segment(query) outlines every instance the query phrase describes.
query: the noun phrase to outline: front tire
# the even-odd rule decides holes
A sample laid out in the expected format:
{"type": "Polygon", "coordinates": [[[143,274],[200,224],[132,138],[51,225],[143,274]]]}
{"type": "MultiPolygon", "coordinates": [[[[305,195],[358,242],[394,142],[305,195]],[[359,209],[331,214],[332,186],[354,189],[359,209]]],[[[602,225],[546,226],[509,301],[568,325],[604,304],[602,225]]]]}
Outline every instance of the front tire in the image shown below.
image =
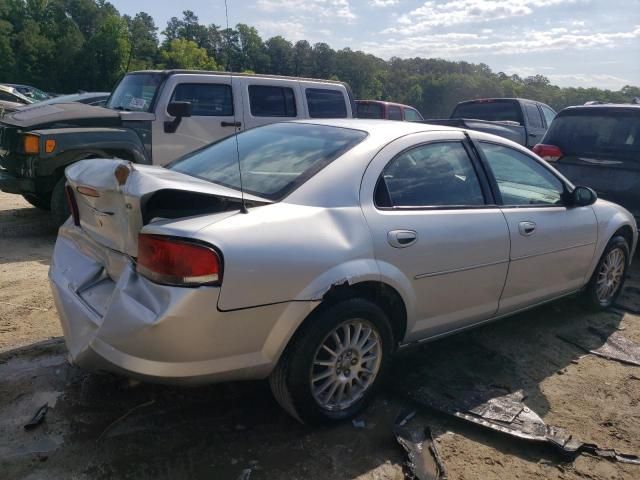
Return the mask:
{"type": "Polygon", "coordinates": [[[51,211],[53,219],[57,226],[61,226],[70,215],[69,207],[67,201],[65,189],[66,183],[66,177],[63,176],[55,185],[51,195],[51,211]]]}
{"type": "Polygon", "coordinates": [[[51,192],[44,194],[39,194],[35,193],[33,194],[24,194],[22,195],[25,200],[33,206],[39,209],[48,211],[51,210],[51,192]]]}
{"type": "Polygon", "coordinates": [[[587,304],[590,309],[599,310],[605,309],[613,305],[621,292],[624,285],[629,259],[629,247],[625,238],[621,236],[614,236],[608,243],[596,268],[585,290],[585,297],[587,304]]]}
{"type": "Polygon", "coordinates": [[[362,298],[351,298],[318,308],[306,322],[287,347],[270,377],[271,389],[279,404],[291,415],[303,423],[314,424],[346,419],[355,416],[363,410],[379,388],[387,372],[393,348],[393,336],[389,319],[383,310],[375,304],[362,298]]]}

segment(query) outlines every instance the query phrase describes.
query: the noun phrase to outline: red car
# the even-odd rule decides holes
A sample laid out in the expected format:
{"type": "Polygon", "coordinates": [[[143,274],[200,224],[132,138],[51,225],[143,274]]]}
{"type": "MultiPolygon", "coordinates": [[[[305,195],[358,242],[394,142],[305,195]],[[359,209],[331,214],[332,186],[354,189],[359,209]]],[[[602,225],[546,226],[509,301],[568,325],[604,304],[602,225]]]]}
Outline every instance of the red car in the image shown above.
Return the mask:
{"type": "Polygon", "coordinates": [[[357,117],[367,119],[383,119],[405,121],[419,121],[424,119],[418,110],[410,106],[402,104],[390,102],[374,100],[356,100],[357,117]]]}

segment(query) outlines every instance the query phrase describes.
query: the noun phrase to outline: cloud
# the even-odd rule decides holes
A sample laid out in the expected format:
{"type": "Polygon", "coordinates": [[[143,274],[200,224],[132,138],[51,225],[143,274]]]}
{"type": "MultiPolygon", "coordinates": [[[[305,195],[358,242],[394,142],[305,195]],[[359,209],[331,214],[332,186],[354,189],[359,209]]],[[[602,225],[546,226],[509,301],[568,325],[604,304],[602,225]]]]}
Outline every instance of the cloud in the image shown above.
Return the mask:
{"type": "Polygon", "coordinates": [[[360,48],[383,57],[398,56],[407,57],[412,56],[454,58],[495,55],[514,54],[568,50],[580,50],[600,48],[610,48],[618,45],[622,42],[640,38],[640,26],[636,26],[633,30],[618,32],[593,32],[573,33],[564,28],[554,28],[547,30],[527,30],[509,35],[498,35],[459,33],[430,34],[386,38],[378,42],[364,42],[360,48]]]}
{"type": "Polygon", "coordinates": [[[553,83],[561,86],[584,87],[594,87],[614,90],[618,90],[625,86],[634,83],[627,79],[612,75],[605,74],[574,73],[576,74],[552,74],[546,75],[553,83]]]}
{"type": "Polygon", "coordinates": [[[369,3],[371,6],[378,7],[386,7],[398,4],[400,0],[370,0],[369,3]]]}
{"type": "Polygon", "coordinates": [[[397,18],[401,27],[392,27],[385,29],[383,33],[396,33],[404,35],[411,35],[429,31],[435,27],[448,27],[461,24],[485,22],[524,16],[532,14],[534,9],[548,6],[574,2],[580,0],[455,0],[443,2],[438,2],[430,0],[418,8],[397,18]]]}
{"type": "Polygon", "coordinates": [[[312,14],[315,16],[327,18],[340,18],[348,21],[356,18],[356,15],[352,12],[349,0],[258,0],[256,4],[257,8],[266,12],[279,14],[284,11],[292,11],[298,13],[312,14]]]}
{"type": "Polygon", "coordinates": [[[256,27],[261,35],[265,39],[280,35],[288,40],[293,41],[304,39],[308,36],[303,23],[296,21],[277,21],[265,20],[256,22],[256,27]]]}

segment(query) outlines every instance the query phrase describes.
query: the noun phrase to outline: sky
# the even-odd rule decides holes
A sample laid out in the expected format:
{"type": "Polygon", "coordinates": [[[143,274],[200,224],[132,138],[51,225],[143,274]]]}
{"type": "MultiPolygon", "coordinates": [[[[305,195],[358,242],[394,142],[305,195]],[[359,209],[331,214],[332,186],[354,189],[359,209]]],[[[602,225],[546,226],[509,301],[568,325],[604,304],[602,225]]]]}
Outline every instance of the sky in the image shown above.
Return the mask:
{"type": "MultiPolygon", "coordinates": [[[[335,0],[228,0],[229,24],[245,23],[256,27],[264,40],[279,34],[291,41],[306,39],[312,43],[325,42],[335,49],[347,47],[373,54],[386,59],[395,56],[405,58],[412,57],[439,58],[489,64],[493,71],[524,76],[542,74],[559,86],[596,87],[616,90],[628,84],[640,86],[640,0],[335,0]]],[[[224,0],[182,0],[177,3],[153,0],[109,0],[122,13],[133,15],[139,11],[145,11],[153,17],[161,33],[170,18],[188,9],[194,11],[202,23],[226,26],[224,0]]]]}

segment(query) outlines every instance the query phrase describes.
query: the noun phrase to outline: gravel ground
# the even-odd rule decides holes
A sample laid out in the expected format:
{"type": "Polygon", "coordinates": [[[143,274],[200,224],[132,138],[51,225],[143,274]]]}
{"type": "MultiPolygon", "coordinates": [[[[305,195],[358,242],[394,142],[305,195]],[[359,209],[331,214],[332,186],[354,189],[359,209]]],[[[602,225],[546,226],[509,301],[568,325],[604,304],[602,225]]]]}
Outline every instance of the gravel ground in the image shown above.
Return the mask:
{"type": "MultiPolygon", "coordinates": [[[[640,343],[640,317],[620,311],[587,314],[576,299],[568,299],[400,354],[394,364],[393,380],[362,417],[363,429],[349,423],[314,429],[297,424],[278,408],[264,382],[249,382],[188,389],[132,383],[116,376],[89,374],[69,365],[47,279],[47,269],[56,234],[46,216],[16,196],[0,193],[0,470],[2,479],[174,479],[191,478],[238,479],[247,470],[251,479],[402,479],[405,457],[392,434],[392,422],[401,409],[415,409],[418,415],[407,425],[416,431],[430,425],[450,479],[640,479],[640,466],[616,463],[585,455],[568,460],[551,447],[514,439],[425,408],[409,400],[411,392],[434,381],[454,387],[459,377],[471,374],[511,391],[522,389],[526,395],[525,404],[550,424],[568,429],[576,438],[627,453],[640,454],[640,368],[590,355],[557,337],[585,333],[590,326],[608,333],[617,331],[640,343]],[[29,432],[22,427],[45,401],[51,407],[43,424],[29,432]]],[[[640,303],[640,268],[634,268],[623,302],[635,309],[640,303]]]]}

